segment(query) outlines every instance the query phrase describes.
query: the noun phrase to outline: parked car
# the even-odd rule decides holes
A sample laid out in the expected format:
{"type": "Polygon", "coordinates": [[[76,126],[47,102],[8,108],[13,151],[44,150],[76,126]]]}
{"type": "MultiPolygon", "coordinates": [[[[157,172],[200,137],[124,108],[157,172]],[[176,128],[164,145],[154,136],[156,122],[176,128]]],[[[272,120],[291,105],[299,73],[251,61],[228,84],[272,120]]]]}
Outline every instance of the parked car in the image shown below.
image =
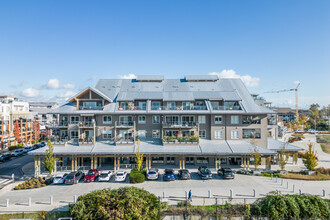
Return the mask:
{"type": "Polygon", "coordinates": [[[201,179],[212,179],[212,172],[205,166],[200,166],[198,169],[198,174],[200,175],[201,179]]]}
{"type": "Polygon", "coordinates": [[[218,175],[223,177],[225,179],[234,179],[235,175],[233,171],[229,168],[220,168],[218,171],[218,175]]]}
{"type": "Polygon", "coordinates": [[[11,158],[11,154],[4,154],[0,156],[0,162],[4,162],[9,160],[11,158]]]}
{"type": "Polygon", "coordinates": [[[125,181],[127,176],[127,172],[123,171],[120,171],[116,173],[115,180],[117,182],[121,182],[125,181]]]}
{"type": "Polygon", "coordinates": [[[157,180],[159,175],[158,174],[158,170],[154,168],[153,168],[149,169],[149,170],[147,174],[147,179],[150,180],[157,180]]]}
{"type": "Polygon", "coordinates": [[[79,183],[80,180],[84,177],[84,173],[83,173],[80,171],[75,171],[77,172],[72,172],[67,175],[65,179],[65,184],[75,184],[79,183]]]}
{"type": "Polygon", "coordinates": [[[84,178],[84,182],[88,182],[95,181],[97,178],[99,174],[99,171],[96,169],[90,169],[87,174],[86,174],[84,178]]]}
{"type": "Polygon", "coordinates": [[[15,151],[11,153],[11,156],[16,157],[20,156],[24,154],[24,150],[22,149],[17,149],[19,150],[15,150],[15,151]]]}
{"type": "Polygon", "coordinates": [[[33,147],[29,146],[27,147],[26,147],[23,149],[25,153],[26,153],[33,150],[33,147]]]}
{"type": "Polygon", "coordinates": [[[187,180],[191,179],[191,175],[189,171],[190,170],[184,169],[182,169],[178,171],[178,175],[181,180],[187,180]]]}
{"type": "Polygon", "coordinates": [[[40,143],[41,147],[47,146],[46,145],[46,143],[44,142],[42,142],[40,143]]]}
{"type": "Polygon", "coordinates": [[[175,180],[175,176],[174,171],[173,169],[165,169],[164,175],[163,178],[164,181],[173,181],[175,180]]]}
{"type": "Polygon", "coordinates": [[[37,149],[43,147],[39,144],[36,144],[32,146],[34,147],[32,148],[37,149]]]}
{"type": "Polygon", "coordinates": [[[110,181],[110,180],[114,173],[111,171],[102,171],[99,176],[99,180],[100,182],[103,181],[110,181]]]}
{"type": "Polygon", "coordinates": [[[54,177],[53,182],[53,184],[64,184],[65,179],[68,174],[66,173],[62,174],[58,174],[54,177]]]}

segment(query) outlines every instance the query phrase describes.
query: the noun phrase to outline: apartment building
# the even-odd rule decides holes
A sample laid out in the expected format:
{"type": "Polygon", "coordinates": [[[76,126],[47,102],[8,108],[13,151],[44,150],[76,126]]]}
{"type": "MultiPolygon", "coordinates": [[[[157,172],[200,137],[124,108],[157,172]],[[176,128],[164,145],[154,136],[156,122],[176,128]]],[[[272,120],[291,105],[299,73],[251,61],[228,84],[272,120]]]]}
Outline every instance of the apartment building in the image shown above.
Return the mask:
{"type": "MultiPolygon", "coordinates": [[[[217,168],[221,166],[249,166],[253,161],[250,155],[256,151],[262,155],[264,164],[270,167],[272,158],[276,155],[276,151],[268,149],[267,126],[268,122],[267,115],[275,113],[270,109],[257,105],[245,86],[240,79],[221,79],[213,75],[189,75],[179,79],[166,79],[162,76],[138,76],[134,79],[101,79],[94,88],[88,87],[69,99],[67,103],[55,109],[51,113],[58,115],[56,124],[52,126],[54,153],[60,160],[57,164],[57,169],[68,170],[95,168],[104,168],[117,169],[125,167],[133,167],[136,152],[141,152],[145,159],[144,166],[148,168],[154,166],[182,168],[205,165],[217,168]]],[[[36,173],[40,173],[40,164],[46,148],[42,148],[29,153],[36,156],[36,173]]]]}
{"type": "Polygon", "coordinates": [[[17,143],[14,136],[14,126],[17,120],[18,121],[21,137],[23,141],[28,141],[32,136],[32,122],[29,116],[29,103],[25,101],[21,101],[16,98],[12,96],[0,96],[0,149],[4,149],[12,145],[17,143]]]}
{"type": "Polygon", "coordinates": [[[35,117],[36,119],[39,123],[41,127],[41,130],[43,130],[47,128],[45,127],[55,123],[56,121],[56,115],[50,113],[52,110],[58,107],[58,104],[55,102],[29,102],[30,113],[33,118],[35,117]]]}

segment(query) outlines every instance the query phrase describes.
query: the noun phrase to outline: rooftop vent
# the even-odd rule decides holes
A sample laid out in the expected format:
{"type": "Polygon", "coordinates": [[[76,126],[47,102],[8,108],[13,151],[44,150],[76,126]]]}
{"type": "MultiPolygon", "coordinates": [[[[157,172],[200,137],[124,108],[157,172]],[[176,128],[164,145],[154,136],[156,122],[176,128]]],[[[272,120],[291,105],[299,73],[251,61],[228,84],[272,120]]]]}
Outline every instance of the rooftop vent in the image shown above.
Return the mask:
{"type": "Polygon", "coordinates": [[[164,76],[160,75],[138,75],[136,79],[137,82],[162,82],[164,80],[164,76]]]}
{"type": "Polygon", "coordinates": [[[195,82],[212,81],[217,81],[219,79],[217,75],[187,75],[184,77],[185,81],[190,82],[195,82]]]}

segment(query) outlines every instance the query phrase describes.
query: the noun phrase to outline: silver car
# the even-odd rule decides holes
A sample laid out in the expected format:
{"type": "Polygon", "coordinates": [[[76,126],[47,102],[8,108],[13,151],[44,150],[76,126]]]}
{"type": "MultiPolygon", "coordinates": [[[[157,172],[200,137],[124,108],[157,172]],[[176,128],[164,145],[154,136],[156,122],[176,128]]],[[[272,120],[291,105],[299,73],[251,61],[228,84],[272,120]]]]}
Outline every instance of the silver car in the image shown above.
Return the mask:
{"type": "Polygon", "coordinates": [[[150,180],[157,180],[159,175],[158,174],[158,170],[154,168],[152,168],[148,171],[147,175],[147,179],[150,180]]]}

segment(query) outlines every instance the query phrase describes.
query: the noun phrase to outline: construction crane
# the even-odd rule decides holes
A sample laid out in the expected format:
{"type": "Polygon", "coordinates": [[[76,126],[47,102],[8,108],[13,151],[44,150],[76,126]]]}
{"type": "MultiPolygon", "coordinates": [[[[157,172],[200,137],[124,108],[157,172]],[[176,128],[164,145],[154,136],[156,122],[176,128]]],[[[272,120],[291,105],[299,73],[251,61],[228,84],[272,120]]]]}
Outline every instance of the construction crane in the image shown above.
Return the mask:
{"type": "Polygon", "coordinates": [[[298,107],[298,88],[300,84],[300,82],[298,82],[296,88],[289,89],[285,89],[276,91],[272,91],[264,92],[265,93],[279,93],[286,92],[295,91],[295,105],[296,109],[295,110],[296,121],[298,124],[299,120],[298,107]]]}

